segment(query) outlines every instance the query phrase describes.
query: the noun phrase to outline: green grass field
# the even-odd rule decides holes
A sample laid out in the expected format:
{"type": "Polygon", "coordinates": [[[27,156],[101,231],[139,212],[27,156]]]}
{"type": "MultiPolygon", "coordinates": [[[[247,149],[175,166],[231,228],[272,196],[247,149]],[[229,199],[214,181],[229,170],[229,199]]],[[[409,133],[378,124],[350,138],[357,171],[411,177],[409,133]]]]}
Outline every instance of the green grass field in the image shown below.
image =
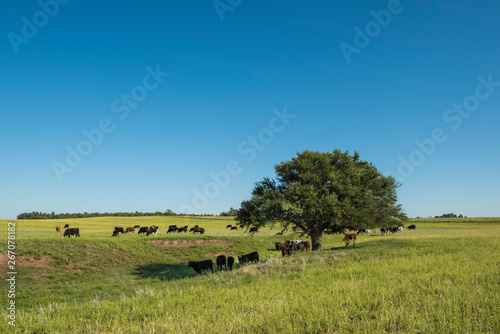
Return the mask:
{"type": "MultiPolygon", "coordinates": [[[[240,230],[234,232],[224,227],[233,220],[220,218],[168,217],[106,217],[84,219],[16,221],[16,327],[7,324],[7,284],[1,284],[2,320],[0,331],[9,333],[340,333],[500,333],[500,218],[434,219],[413,219],[408,224],[417,224],[417,230],[382,236],[378,233],[360,235],[356,246],[344,248],[340,234],[323,236],[323,251],[296,253],[284,259],[274,249],[274,242],[300,238],[289,234],[275,236],[279,229],[264,229],[252,237],[240,230]],[[192,260],[214,259],[220,254],[236,256],[258,250],[262,262],[212,274],[197,275],[186,263],[192,260]],[[111,237],[114,226],[129,227],[137,224],[143,226],[160,225],[158,236],[140,236],[136,233],[111,237]],[[196,223],[208,231],[203,235],[166,233],[170,224],[193,227],[196,223]],[[55,230],[55,225],[80,227],[81,238],[63,238],[55,230]]],[[[7,220],[0,220],[0,247],[2,265],[0,280],[7,282],[7,220]]]]}

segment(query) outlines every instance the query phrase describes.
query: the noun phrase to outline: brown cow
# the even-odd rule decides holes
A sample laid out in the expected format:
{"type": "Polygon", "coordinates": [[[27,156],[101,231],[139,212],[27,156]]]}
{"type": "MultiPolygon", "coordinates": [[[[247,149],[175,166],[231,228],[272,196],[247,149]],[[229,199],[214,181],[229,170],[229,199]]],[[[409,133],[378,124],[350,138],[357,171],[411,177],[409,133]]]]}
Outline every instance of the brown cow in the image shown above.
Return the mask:
{"type": "Polygon", "coordinates": [[[310,242],[308,241],[303,241],[302,243],[305,245],[305,249],[308,250],[310,250],[311,246],[310,242]]]}
{"type": "Polygon", "coordinates": [[[128,232],[135,233],[135,228],[133,227],[128,227],[125,229],[125,233],[130,233],[128,232]]]}
{"type": "Polygon", "coordinates": [[[140,225],[136,225],[135,224],[134,229],[136,228],[140,228],[140,225]]]}
{"type": "Polygon", "coordinates": [[[57,232],[61,232],[61,226],[56,226],[56,230],[57,232]]]}
{"type": "Polygon", "coordinates": [[[278,251],[282,250],[287,249],[287,245],[285,244],[281,244],[283,243],[276,242],[275,245],[277,251],[278,251]]]}
{"type": "Polygon", "coordinates": [[[355,234],[346,234],[343,240],[345,242],[346,242],[345,248],[346,247],[350,244],[351,239],[353,242],[353,246],[355,246],[356,239],[357,235],[355,234]]]}

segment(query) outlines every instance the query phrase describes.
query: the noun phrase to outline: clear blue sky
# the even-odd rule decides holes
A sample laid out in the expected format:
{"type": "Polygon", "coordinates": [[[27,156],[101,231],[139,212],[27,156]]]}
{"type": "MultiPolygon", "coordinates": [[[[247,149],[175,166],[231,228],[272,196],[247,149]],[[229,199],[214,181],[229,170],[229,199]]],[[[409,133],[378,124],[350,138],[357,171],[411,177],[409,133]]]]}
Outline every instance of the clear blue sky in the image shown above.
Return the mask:
{"type": "Polygon", "coordinates": [[[290,159],[302,150],[359,152],[362,158],[372,162],[382,171],[400,179],[399,200],[410,217],[439,215],[452,212],[469,216],[500,216],[500,19],[500,4],[497,0],[465,1],[361,1],[193,1],[40,1],[5,3],[0,14],[0,107],[2,118],[0,125],[0,218],[11,219],[23,211],[68,212],[166,211],[219,214],[249,198],[255,182],[266,176],[274,177],[274,164],[290,159]],[[216,184],[210,174],[221,177],[216,184]]]}

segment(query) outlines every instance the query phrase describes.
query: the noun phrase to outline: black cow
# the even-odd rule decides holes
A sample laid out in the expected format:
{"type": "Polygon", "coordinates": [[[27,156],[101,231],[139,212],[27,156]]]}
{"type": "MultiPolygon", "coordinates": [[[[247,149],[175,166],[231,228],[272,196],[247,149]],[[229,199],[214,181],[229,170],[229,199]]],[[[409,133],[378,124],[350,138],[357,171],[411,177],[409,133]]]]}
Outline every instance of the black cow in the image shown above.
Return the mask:
{"type": "Polygon", "coordinates": [[[170,226],[167,231],[167,233],[174,232],[178,230],[179,229],[175,226],[170,226]]]}
{"type": "Polygon", "coordinates": [[[144,226],[145,227],[140,227],[140,230],[139,228],[138,234],[145,233],[147,233],[149,229],[148,227],[144,226]]]}
{"type": "Polygon", "coordinates": [[[290,256],[294,253],[294,249],[292,248],[286,248],[282,249],[282,257],[289,256],[290,256]]]}
{"type": "Polygon", "coordinates": [[[114,232],[121,233],[123,234],[124,232],[124,228],[120,227],[115,227],[114,230],[114,232]]]}
{"type": "Polygon", "coordinates": [[[259,261],[259,257],[258,252],[253,252],[251,253],[246,255],[242,255],[238,256],[239,263],[242,264],[250,262],[257,262],[259,261]]]}
{"type": "Polygon", "coordinates": [[[188,226],[183,226],[185,227],[178,228],[177,233],[183,232],[187,233],[187,230],[188,226]]]}
{"type": "Polygon", "coordinates": [[[413,223],[412,225],[408,226],[408,230],[412,230],[416,229],[416,227],[413,223]]]}
{"type": "Polygon", "coordinates": [[[231,228],[233,226],[230,224],[225,227],[227,228],[231,228]]]}
{"type": "Polygon", "coordinates": [[[194,228],[193,229],[193,234],[199,232],[197,233],[204,234],[205,230],[204,228],[196,227],[194,228]]]}
{"type": "Polygon", "coordinates": [[[357,235],[364,233],[369,234],[370,230],[368,229],[360,229],[357,233],[357,235]]]}
{"type": "Polygon", "coordinates": [[[69,224],[65,224],[64,228],[69,228],[69,224]]]}
{"type": "Polygon", "coordinates": [[[229,270],[233,270],[232,269],[234,262],[234,257],[230,256],[227,259],[227,264],[229,268],[229,270]]]}
{"type": "Polygon", "coordinates": [[[226,257],[223,255],[218,255],[216,259],[217,269],[220,271],[222,271],[222,266],[224,266],[226,270],[227,269],[226,264],[226,257]]]}
{"type": "Polygon", "coordinates": [[[258,227],[254,227],[250,228],[250,231],[248,232],[258,232],[258,227]]]}
{"type": "Polygon", "coordinates": [[[399,229],[396,225],[396,227],[391,227],[388,229],[391,233],[395,233],[399,231],[399,229]]]}
{"type": "Polygon", "coordinates": [[[233,226],[229,229],[232,230],[237,230],[238,229],[237,226],[233,226]]]}
{"type": "Polygon", "coordinates": [[[197,274],[201,274],[201,271],[210,269],[212,272],[213,274],[213,264],[212,260],[207,260],[198,262],[191,261],[188,263],[188,267],[192,267],[197,273],[197,274]]]}
{"type": "Polygon", "coordinates": [[[195,228],[193,227],[189,229],[189,232],[193,232],[195,228]]]}
{"type": "Polygon", "coordinates": [[[114,237],[115,236],[119,236],[119,232],[115,230],[114,229],[112,236],[114,237]]]}
{"type": "Polygon", "coordinates": [[[389,229],[384,228],[380,228],[380,230],[381,234],[386,235],[389,231],[389,229]]]}
{"type": "Polygon", "coordinates": [[[68,237],[69,239],[71,235],[75,235],[75,237],[80,237],[79,230],[79,228],[67,228],[62,236],[63,237],[69,236],[68,237]]]}
{"type": "Polygon", "coordinates": [[[148,235],[153,234],[156,236],[157,235],[158,227],[158,226],[153,225],[151,226],[150,227],[148,231],[147,230],[146,236],[150,236],[148,235]]]}

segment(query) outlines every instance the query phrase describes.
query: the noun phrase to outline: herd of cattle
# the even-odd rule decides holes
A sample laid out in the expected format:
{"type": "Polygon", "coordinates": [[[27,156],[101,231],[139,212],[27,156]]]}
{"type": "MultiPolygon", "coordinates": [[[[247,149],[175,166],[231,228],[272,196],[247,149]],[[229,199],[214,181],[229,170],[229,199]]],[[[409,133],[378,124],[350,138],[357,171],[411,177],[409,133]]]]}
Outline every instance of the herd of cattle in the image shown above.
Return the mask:
{"type": "MultiPolygon", "coordinates": [[[[276,242],[275,247],[276,251],[281,251],[283,257],[290,256],[296,251],[311,250],[311,245],[309,241],[295,240],[289,240],[284,243],[276,242]]],[[[112,236],[119,236],[120,233],[135,233],[135,229],[139,229],[137,234],[145,233],[147,237],[152,234],[157,235],[158,230],[158,226],[152,225],[149,227],[143,227],[136,225],[133,227],[115,227],[112,236]]],[[[213,265],[213,260],[191,261],[187,265],[192,268],[199,274],[204,270],[214,272],[213,265]]],[[[232,270],[235,259],[231,256],[219,255],[216,259],[217,270],[227,269],[232,270]]],[[[354,246],[356,241],[357,235],[365,233],[369,235],[372,231],[368,229],[359,229],[356,233],[346,234],[342,240],[346,248],[352,241],[354,246]]],[[[248,254],[238,256],[238,260],[240,265],[246,264],[252,262],[259,262],[259,257],[258,252],[253,252],[248,254]]],[[[68,224],[64,225],[65,230],[62,236],[70,238],[70,236],[80,237],[79,228],[70,228],[68,224]]],[[[386,228],[380,228],[381,235],[386,235],[389,233],[403,232],[404,228],[403,225],[386,228]]],[[[170,225],[166,233],[175,233],[188,232],[188,226],[178,227],[175,225],[170,225]]],[[[189,232],[204,234],[205,229],[196,225],[189,230],[189,232]]],[[[225,227],[234,230],[238,230],[237,226],[228,225],[225,227]]],[[[414,224],[407,227],[408,230],[413,230],[417,227],[414,224]]],[[[249,232],[258,232],[258,228],[251,228],[249,232]]],[[[56,231],[61,233],[61,227],[56,225],[56,231]]]]}

